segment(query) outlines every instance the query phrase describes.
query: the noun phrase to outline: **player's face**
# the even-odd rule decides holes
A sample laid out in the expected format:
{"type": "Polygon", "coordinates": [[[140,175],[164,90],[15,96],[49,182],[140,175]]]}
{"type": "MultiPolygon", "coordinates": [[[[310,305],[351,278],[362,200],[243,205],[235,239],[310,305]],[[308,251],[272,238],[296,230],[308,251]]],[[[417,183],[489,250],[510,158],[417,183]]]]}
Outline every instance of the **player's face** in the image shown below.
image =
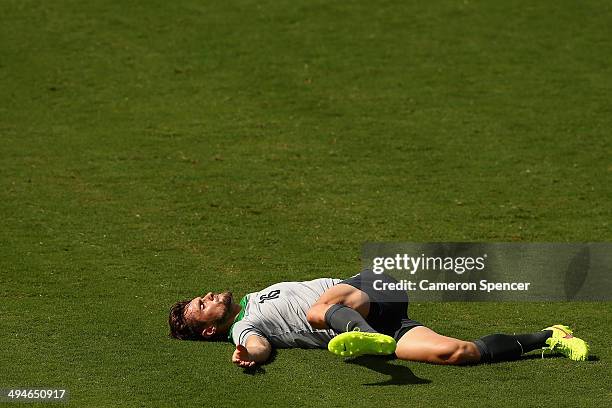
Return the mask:
{"type": "Polygon", "coordinates": [[[225,322],[231,312],[232,298],[231,292],[214,293],[210,292],[205,295],[192,299],[185,310],[185,317],[190,326],[195,327],[205,327],[225,322]]]}

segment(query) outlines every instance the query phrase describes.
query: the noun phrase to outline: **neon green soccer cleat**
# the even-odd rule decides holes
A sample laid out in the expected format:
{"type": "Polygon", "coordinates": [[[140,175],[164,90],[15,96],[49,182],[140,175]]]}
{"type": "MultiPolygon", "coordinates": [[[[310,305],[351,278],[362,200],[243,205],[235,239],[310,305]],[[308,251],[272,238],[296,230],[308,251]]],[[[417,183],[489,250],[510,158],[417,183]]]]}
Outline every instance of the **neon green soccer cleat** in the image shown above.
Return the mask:
{"type": "Polygon", "coordinates": [[[546,340],[546,344],[550,347],[544,349],[555,351],[560,353],[572,360],[577,361],[583,361],[587,360],[589,353],[589,345],[583,340],[573,336],[573,332],[569,327],[562,325],[553,325],[555,326],[548,327],[542,330],[551,330],[553,333],[551,337],[546,340]]]}
{"type": "Polygon", "coordinates": [[[336,355],[344,357],[354,357],[365,354],[372,355],[389,355],[394,353],[396,348],[396,341],[391,337],[387,335],[378,333],[372,333],[356,331],[352,331],[343,333],[333,338],[328,344],[328,350],[336,355]]]}

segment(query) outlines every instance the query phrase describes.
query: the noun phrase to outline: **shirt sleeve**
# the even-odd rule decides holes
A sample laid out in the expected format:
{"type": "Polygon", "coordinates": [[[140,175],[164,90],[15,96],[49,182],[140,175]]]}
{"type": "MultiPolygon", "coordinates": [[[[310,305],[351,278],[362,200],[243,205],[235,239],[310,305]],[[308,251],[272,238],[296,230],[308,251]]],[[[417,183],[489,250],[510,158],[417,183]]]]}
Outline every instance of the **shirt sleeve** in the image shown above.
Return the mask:
{"type": "Polygon", "coordinates": [[[253,335],[257,335],[261,337],[266,338],[266,336],[250,322],[242,320],[233,325],[232,330],[232,340],[236,345],[240,344],[241,345],[246,346],[246,342],[249,337],[253,335]]]}

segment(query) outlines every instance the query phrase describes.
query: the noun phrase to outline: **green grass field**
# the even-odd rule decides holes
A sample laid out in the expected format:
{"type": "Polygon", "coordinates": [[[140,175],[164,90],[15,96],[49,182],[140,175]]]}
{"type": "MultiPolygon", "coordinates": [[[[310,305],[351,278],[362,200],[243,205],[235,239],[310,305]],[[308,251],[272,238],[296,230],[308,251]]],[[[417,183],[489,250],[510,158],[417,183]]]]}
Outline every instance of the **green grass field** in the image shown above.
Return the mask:
{"type": "Polygon", "coordinates": [[[230,365],[231,344],[171,341],[167,336],[167,312],[172,302],[210,290],[232,289],[238,296],[279,281],[351,276],[360,269],[360,245],[365,241],[548,241],[553,242],[612,241],[612,24],[612,7],[609,1],[451,1],[421,2],[229,1],[46,1],[0,0],[0,297],[0,387],[53,386],[69,388],[73,406],[381,406],[611,406],[611,303],[426,303],[412,305],[410,316],[445,334],[471,339],[493,332],[535,331],[553,323],[567,323],[591,343],[595,359],[582,364],[555,357],[473,367],[443,367],[377,359],[344,362],[323,350],[280,350],[272,363],[251,374],[230,365]]]}

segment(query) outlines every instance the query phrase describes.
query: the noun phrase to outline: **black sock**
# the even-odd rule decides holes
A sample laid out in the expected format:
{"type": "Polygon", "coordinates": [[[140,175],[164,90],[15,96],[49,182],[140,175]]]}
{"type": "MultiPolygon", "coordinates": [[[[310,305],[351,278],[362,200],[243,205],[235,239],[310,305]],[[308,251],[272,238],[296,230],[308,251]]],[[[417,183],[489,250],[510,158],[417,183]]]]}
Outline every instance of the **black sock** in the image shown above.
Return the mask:
{"type": "Polygon", "coordinates": [[[515,335],[517,341],[521,344],[523,349],[523,354],[533,350],[542,348],[546,346],[546,339],[552,336],[552,330],[545,330],[540,332],[525,334],[515,335]]]}
{"type": "Polygon", "coordinates": [[[356,328],[363,332],[367,332],[376,333],[376,332],[357,311],[344,305],[338,304],[334,304],[329,308],[325,314],[325,320],[329,327],[338,332],[352,331],[356,328]]]}
{"type": "Polygon", "coordinates": [[[495,334],[486,336],[474,341],[480,352],[482,362],[491,362],[515,360],[519,358],[522,354],[538,348],[542,348],[546,345],[545,341],[552,335],[552,331],[546,330],[540,332],[517,335],[495,334]]]}

